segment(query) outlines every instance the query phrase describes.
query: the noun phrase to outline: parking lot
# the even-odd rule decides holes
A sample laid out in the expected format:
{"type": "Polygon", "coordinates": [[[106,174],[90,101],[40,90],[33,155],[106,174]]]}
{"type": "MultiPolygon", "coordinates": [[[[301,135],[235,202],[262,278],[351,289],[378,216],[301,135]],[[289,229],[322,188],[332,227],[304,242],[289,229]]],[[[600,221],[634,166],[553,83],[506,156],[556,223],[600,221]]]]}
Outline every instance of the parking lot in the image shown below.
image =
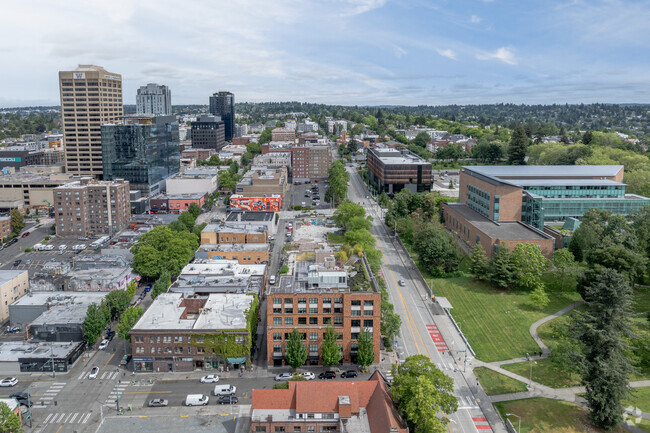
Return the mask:
{"type": "Polygon", "coordinates": [[[292,185],[290,192],[291,201],[289,204],[289,208],[297,205],[306,206],[311,206],[317,209],[329,209],[329,203],[325,202],[324,199],[328,184],[326,181],[320,181],[317,183],[313,182],[309,184],[292,185]],[[311,189],[318,186],[318,195],[320,199],[320,204],[316,206],[313,198],[316,194],[313,193],[309,194],[305,192],[311,189]]]}

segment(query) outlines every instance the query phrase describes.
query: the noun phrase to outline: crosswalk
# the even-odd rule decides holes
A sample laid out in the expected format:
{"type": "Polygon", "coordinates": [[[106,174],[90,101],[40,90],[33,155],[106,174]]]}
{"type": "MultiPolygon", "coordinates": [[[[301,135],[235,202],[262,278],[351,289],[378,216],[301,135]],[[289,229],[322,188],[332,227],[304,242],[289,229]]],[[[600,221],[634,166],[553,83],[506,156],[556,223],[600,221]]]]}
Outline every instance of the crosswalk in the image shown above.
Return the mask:
{"type": "Polygon", "coordinates": [[[119,383],[114,386],[106,401],[106,403],[115,403],[115,401],[118,396],[122,396],[124,392],[129,385],[129,382],[125,381],[119,383]]]}
{"type": "Polygon", "coordinates": [[[448,363],[444,362],[440,363],[441,362],[437,363],[436,364],[439,370],[443,371],[448,370],[456,371],[459,368],[453,363],[448,363]]]}
{"type": "Polygon", "coordinates": [[[92,412],[67,412],[63,413],[51,413],[44,419],[43,424],[86,424],[89,420],[92,415],[92,412]]]}
{"type": "Polygon", "coordinates": [[[46,404],[51,403],[58,394],[65,386],[67,382],[54,382],[43,394],[40,398],[38,403],[42,405],[46,404]]]}
{"type": "Polygon", "coordinates": [[[427,324],[426,327],[428,332],[438,351],[439,352],[445,352],[449,350],[444,340],[435,324],[427,324]]]}
{"type": "MultiPolygon", "coordinates": [[[[97,379],[102,380],[104,379],[109,380],[115,380],[119,373],[118,371],[105,371],[98,375],[97,379]]],[[[88,377],[90,370],[82,372],[78,377],[78,381],[88,377]]]]}
{"type": "Polygon", "coordinates": [[[478,402],[476,400],[473,395],[459,395],[458,397],[457,395],[458,401],[458,409],[475,409],[479,408],[478,402]]]}
{"type": "Polygon", "coordinates": [[[492,431],[491,427],[490,426],[487,422],[486,418],[482,417],[473,417],[472,420],[475,424],[475,428],[480,432],[484,432],[488,433],[492,431]]]}

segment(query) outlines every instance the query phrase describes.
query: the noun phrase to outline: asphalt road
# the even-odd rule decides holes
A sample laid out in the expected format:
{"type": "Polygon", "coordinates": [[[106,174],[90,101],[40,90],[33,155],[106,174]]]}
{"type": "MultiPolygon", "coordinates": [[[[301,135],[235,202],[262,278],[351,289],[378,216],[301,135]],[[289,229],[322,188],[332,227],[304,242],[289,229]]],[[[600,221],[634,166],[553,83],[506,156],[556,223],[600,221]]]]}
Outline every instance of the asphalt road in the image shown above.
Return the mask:
{"type": "Polygon", "coordinates": [[[408,257],[401,253],[392,242],[393,235],[387,231],[378,212],[378,206],[370,200],[365,199],[367,191],[355,169],[349,169],[351,176],[349,194],[352,201],[362,203],[368,213],[374,217],[372,232],[377,241],[377,245],[383,254],[383,264],[381,270],[387,283],[390,299],[395,308],[395,312],[402,317],[402,325],[397,342],[401,360],[411,355],[422,354],[431,359],[443,372],[454,380],[454,391],[458,401],[459,410],[452,414],[445,414],[447,428],[451,432],[489,432],[499,427],[494,426],[490,427],[472,389],[462,373],[465,352],[458,352],[466,349],[461,338],[446,316],[432,314],[428,304],[432,303],[431,299],[425,295],[425,289],[416,287],[420,282],[410,274],[409,269],[412,265],[408,257]],[[397,284],[402,278],[407,282],[403,288],[397,284]]]}

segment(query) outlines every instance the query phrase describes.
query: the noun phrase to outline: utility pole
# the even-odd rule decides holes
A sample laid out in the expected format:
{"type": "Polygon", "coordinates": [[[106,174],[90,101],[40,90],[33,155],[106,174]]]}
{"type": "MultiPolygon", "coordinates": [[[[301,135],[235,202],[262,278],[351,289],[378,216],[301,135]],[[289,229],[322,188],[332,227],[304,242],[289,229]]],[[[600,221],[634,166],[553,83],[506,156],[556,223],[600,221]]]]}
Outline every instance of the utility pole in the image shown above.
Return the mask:
{"type": "Polygon", "coordinates": [[[54,364],[53,347],[53,343],[54,342],[50,341],[51,358],[52,376],[54,379],[55,377],[55,368],[54,364]]]}
{"type": "Polygon", "coordinates": [[[116,408],[118,412],[120,411],[119,402],[120,397],[119,394],[119,368],[115,368],[118,373],[116,376],[116,382],[115,386],[116,396],[116,408]]]}

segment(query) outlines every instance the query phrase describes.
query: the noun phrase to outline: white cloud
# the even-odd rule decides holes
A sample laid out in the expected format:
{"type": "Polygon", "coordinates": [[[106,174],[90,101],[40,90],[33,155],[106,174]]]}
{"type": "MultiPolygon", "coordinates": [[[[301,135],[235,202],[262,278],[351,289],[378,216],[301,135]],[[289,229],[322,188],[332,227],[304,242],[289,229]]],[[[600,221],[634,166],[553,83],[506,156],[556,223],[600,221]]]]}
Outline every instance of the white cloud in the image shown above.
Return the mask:
{"type": "Polygon", "coordinates": [[[470,22],[476,24],[480,23],[482,19],[476,15],[471,15],[470,22]]]}
{"type": "Polygon", "coordinates": [[[449,49],[436,49],[436,50],[440,56],[446,57],[453,60],[457,60],[457,56],[455,52],[453,50],[449,49]]]}
{"type": "Polygon", "coordinates": [[[511,65],[517,65],[517,60],[515,59],[515,55],[512,49],[508,47],[499,47],[496,51],[492,52],[482,52],[476,55],[477,60],[497,60],[505,63],[511,65]]]}
{"type": "Polygon", "coordinates": [[[352,8],[346,11],[341,15],[357,15],[382,7],[388,0],[342,0],[352,8]]]}
{"type": "Polygon", "coordinates": [[[401,47],[397,45],[394,44],[392,45],[395,56],[395,57],[400,58],[408,53],[407,52],[407,51],[401,47]]]}

